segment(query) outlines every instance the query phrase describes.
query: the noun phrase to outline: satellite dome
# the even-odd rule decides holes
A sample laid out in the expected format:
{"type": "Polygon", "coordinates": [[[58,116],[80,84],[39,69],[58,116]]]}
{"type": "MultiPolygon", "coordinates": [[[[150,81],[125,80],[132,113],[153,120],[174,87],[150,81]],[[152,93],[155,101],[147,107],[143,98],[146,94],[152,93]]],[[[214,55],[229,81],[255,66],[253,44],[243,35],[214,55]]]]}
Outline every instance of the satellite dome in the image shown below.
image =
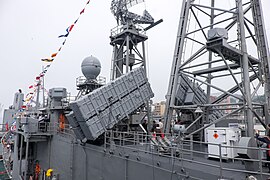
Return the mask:
{"type": "Polygon", "coordinates": [[[91,57],[87,57],[82,61],[81,68],[82,72],[84,75],[88,80],[92,79],[96,79],[96,77],[100,74],[101,68],[101,64],[99,60],[95,57],[93,56],[89,56],[91,57]]]}

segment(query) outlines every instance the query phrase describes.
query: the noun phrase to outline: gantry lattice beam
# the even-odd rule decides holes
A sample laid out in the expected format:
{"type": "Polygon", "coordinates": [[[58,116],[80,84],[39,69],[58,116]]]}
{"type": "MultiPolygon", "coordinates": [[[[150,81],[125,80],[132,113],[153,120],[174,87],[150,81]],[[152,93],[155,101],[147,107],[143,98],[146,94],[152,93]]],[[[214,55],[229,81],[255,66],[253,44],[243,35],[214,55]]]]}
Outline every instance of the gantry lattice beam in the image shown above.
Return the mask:
{"type": "MultiPolygon", "coordinates": [[[[212,0],[208,1],[190,0],[185,0],[182,5],[176,42],[172,65],[168,91],[166,96],[165,125],[165,130],[169,132],[171,122],[175,114],[179,114],[190,113],[194,115],[194,121],[196,118],[194,110],[187,112],[187,107],[192,106],[203,107],[204,112],[199,126],[203,126],[204,123],[212,123],[211,114],[214,110],[219,110],[209,106],[204,106],[204,104],[215,104],[227,101],[229,97],[234,97],[242,106],[238,105],[243,109],[247,126],[247,136],[253,136],[253,115],[259,118],[253,109],[252,97],[265,92],[266,101],[261,103],[261,108],[266,103],[269,110],[270,81],[269,68],[269,51],[264,27],[263,18],[260,0],[238,0],[218,1],[212,0]],[[194,93],[194,100],[200,89],[204,90],[205,101],[197,103],[189,104],[191,96],[190,93],[194,93]],[[181,84],[183,76],[188,77],[192,83],[185,89],[181,84]],[[218,97],[213,101],[212,93],[219,93],[218,97]],[[189,97],[189,101],[184,99],[189,97]],[[186,108],[181,109],[181,106],[186,108]]],[[[225,114],[232,111],[223,111],[225,114]]],[[[267,116],[267,112],[262,116],[267,116]]]]}

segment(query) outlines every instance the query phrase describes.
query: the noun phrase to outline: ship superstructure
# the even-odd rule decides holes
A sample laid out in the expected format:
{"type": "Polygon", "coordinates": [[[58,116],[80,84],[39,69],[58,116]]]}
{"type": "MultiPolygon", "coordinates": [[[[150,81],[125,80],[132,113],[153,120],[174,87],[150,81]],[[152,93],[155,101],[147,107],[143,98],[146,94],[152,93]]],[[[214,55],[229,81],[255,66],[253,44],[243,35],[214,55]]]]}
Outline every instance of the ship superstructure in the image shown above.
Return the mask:
{"type": "Polygon", "coordinates": [[[166,111],[164,118],[164,133],[158,133],[152,128],[153,124],[149,102],[154,95],[147,77],[145,43],[148,38],[144,32],[163,21],[155,21],[148,11],[141,16],[129,11],[130,7],[144,1],[130,0],[112,0],[111,10],[119,25],[111,31],[110,43],[113,47],[111,81],[106,84],[104,78],[99,76],[101,64],[95,56],[86,57],[81,64],[83,76],[77,79],[78,94],[72,101],[64,87],[50,88],[46,104],[40,107],[38,101],[36,107],[23,109],[23,93],[16,93],[13,107],[5,112],[4,121],[12,127],[2,138],[4,163],[11,179],[64,179],[68,179],[141,180],[216,179],[244,179],[248,178],[265,179],[270,176],[265,165],[265,148],[254,140],[254,124],[261,123],[265,128],[268,123],[269,95],[269,51],[264,26],[260,0],[235,0],[233,9],[222,5],[216,0],[207,1],[187,0],[183,1],[167,96],[166,111]],[[266,98],[265,103],[254,103],[251,98],[259,92],[263,84],[266,98]],[[215,99],[211,100],[212,89],[222,92],[215,99]],[[248,39],[256,46],[255,53],[248,48],[248,39]],[[229,96],[238,100],[233,104],[224,102],[229,96]],[[242,125],[234,115],[239,112],[243,115],[242,125]],[[194,29],[188,28],[193,21],[196,25],[194,29]],[[221,81],[228,82],[228,88],[221,81]],[[16,124],[11,121],[15,115],[16,124]],[[250,83],[255,87],[251,92],[250,83]],[[149,125],[144,126],[145,119],[149,125]],[[222,125],[218,124],[225,121],[222,125]]]}

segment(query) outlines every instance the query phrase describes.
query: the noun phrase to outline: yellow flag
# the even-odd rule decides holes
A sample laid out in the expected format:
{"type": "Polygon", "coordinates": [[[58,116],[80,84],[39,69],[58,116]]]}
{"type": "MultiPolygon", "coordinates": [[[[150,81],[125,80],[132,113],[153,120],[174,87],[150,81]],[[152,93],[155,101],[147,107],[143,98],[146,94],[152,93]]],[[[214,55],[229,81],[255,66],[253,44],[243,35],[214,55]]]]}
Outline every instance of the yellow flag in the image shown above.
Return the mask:
{"type": "Polygon", "coordinates": [[[54,169],[48,169],[46,172],[46,176],[49,177],[51,177],[53,170],[54,169]]]}

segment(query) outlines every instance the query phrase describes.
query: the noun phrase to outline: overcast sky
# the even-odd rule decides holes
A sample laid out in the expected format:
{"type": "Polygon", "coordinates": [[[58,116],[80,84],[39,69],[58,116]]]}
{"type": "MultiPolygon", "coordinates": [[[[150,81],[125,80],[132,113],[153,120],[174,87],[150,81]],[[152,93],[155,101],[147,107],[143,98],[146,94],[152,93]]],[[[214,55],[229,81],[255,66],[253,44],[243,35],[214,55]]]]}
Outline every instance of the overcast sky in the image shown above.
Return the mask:
{"type": "MultiPolygon", "coordinates": [[[[39,60],[48,57],[59,48],[63,40],[56,37],[65,33],[65,29],[75,21],[87,0],[0,0],[0,58],[1,62],[0,71],[0,80],[1,84],[0,93],[0,101],[6,108],[13,103],[13,95],[20,87],[25,94],[29,91],[28,87],[33,84],[36,76],[41,72],[42,65],[47,65],[39,60]]],[[[111,0],[92,0],[69,36],[65,45],[60,53],[52,64],[46,75],[46,83],[45,87],[49,89],[53,87],[66,87],[74,96],[76,93],[75,78],[82,75],[80,68],[81,63],[84,58],[90,55],[97,57],[101,62],[102,66],[101,75],[106,77],[109,81],[110,68],[112,53],[112,48],[109,43],[110,29],[116,26],[116,22],[110,11],[111,0]]],[[[156,20],[163,18],[164,22],[148,32],[149,39],[147,43],[148,55],[149,77],[152,88],[155,94],[154,102],[165,99],[175,43],[178,24],[182,1],[180,0],[148,0],[141,5],[141,10],[136,13],[142,13],[145,7],[156,20]]],[[[270,13],[265,11],[265,17],[266,27],[269,37],[270,25],[270,13]]],[[[264,7],[269,9],[270,5],[270,0],[262,0],[264,7]]]]}

